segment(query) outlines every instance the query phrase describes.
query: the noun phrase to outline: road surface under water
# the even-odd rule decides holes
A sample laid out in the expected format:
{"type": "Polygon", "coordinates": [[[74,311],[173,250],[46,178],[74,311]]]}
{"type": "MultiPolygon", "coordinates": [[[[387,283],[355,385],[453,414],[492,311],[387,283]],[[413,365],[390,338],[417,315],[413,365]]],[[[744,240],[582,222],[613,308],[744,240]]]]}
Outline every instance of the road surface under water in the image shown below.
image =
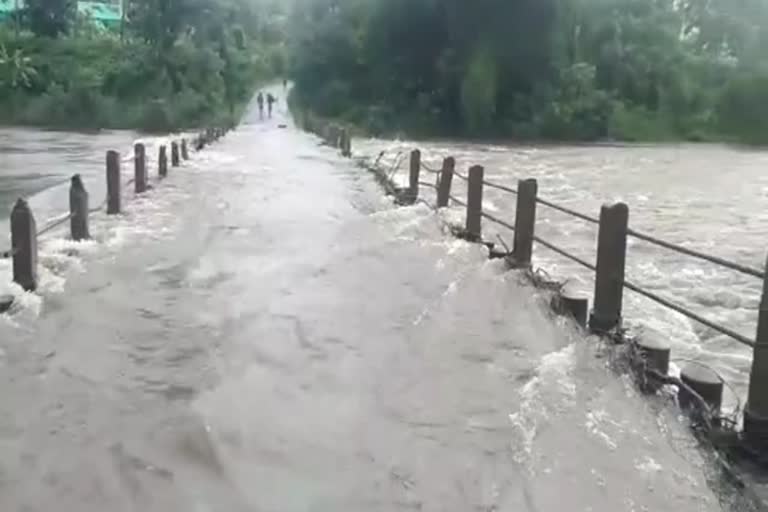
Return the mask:
{"type": "MultiPolygon", "coordinates": [[[[356,141],[357,154],[374,158],[382,151],[387,151],[381,163],[390,168],[401,161],[396,178],[407,184],[408,160],[396,157],[420,146],[429,168],[440,169],[443,157],[455,156],[458,170],[464,174],[470,165],[484,165],[486,179],[516,189],[518,179],[537,178],[540,197],[597,218],[602,204],[623,201],[630,206],[630,227],[654,237],[763,270],[768,248],[768,151],[712,145],[554,146],[502,146],[475,144],[356,141]]],[[[630,237],[627,260],[627,278],[632,281],[754,340],[762,281],[630,237]]],[[[738,399],[745,399],[752,349],[629,291],[625,292],[625,323],[636,330],[647,329],[660,333],[672,343],[673,356],[681,367],[687,358],[702,361],[716,369],[734,389],[725,399],[730,407],[738,407],[738,399]]],[[[597,227],[539,204],[537,211],[536,234],[589,262],[595,263],[597,227]]],[[[593,273],[537,244],[534,250],[534,265],[592,296],[593,273]]],[[[485,186],[483,209],[498,217],[514,223],[516,200],[511,194],[485,186]]],[[[484,220],[485,238],[497,242],[499,234],[512,246],[512,232],[484,220]]],[[[464,208],[455,205],[447,215],[450,222],[463,222],[464,208]]],[[[465,182],[455,179],[453,195],[466,200],[465,182]]],[[[434,201],[434,192],[426,188],[422,192],[429,201],[434,201]]],[[[434,182],[435,176],[424,173],[423,181],[434,182]]]]}
{"type": "Polygon", "coordinates": [[[309,135],[296,131],[282,109],[273,120],[260,121],[251,111],[238,129],[189,161],[141,197],[130,197],[123,216],[92,218],[93,242],[72,243],[60,231],[42,239],[41,292],[27,295],[11,285],[7,263],[0,263],[0,282],[18,298],[12,315],[0,316],[0,511],[297,511],[658,511],[745,510],[745,505],[720,480],[667,400],[641,398],[629,380],[608,370],[608,349],[547,314],[546,300],[476,246],[452,239],[428,207],[394,208],[369,176],[309,135]]]}

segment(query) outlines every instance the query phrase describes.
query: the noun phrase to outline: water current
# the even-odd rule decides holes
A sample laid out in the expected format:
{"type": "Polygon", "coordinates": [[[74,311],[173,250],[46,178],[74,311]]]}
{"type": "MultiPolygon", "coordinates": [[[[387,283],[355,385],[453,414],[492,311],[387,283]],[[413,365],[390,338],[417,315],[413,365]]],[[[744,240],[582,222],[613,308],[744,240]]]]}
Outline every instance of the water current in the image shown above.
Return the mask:
{"type": "MultiPolygon", "coordinates": [[[[282,108],[273,119],[262,120],[251,110],[240,127],[138,196],[129,193],[121,216],[92,215],[92,242],[67,241],[65,227],[42,236],[40,291],[27,294],[11,283],[9,263],[0,259],[0,290],[17,298],[12,313],[0,316],[0,511],[411,511],[675,511],[746,510],[748,506],[718,478],[718,472],[667,398],[642,398],[627,377],[607,369],[612,350],[547,313],[546,299],[478,247],[450,238],[439,217],[424,205],[396,209],[366,173],[312,136],[297,131],[282,108]]],[[[760,266],[768,221],[760,209],[768,184],[759,171],[768,160],[763,154],[718,147],[530,148],[451,144],[421,144],[433,164],[450,152],[464,165],[486,164],[488,177],[514,184],[516,177],[539,177],[541,195],[591,213],[602,201],[622,199],[630,203],[633,227],[760,266]]],[[[66,210],[66,178],[73,172],[84,174],[94,205],[103,199],[104,150],[129,150],[134,133],[84,135],[5,129],[0,136],[0,204],[7,210],[17,195],[29,196],[40,225],[66,210]]],[[[755,308],[756,284],[632,245],[629,266],[637,279],[750,332],[755,308]]],[[[681,354],[707,355],[738,382],[746,368],[747,353],[677,318],[632,300],[627,317],[667,332],[681,354]]],[[[540,233],[589,258],[595,242],[591,228],[541,211],[540,233]]],[[[573,277],[589,289],[588,278],[537,247],[536,263],[558,276],[573,277]]],[[[358,154],[413,147],[414,143],[354,141],[358,154]]],[[[489,193],[485,208],[505,215],[512,211],[513,199],[489,193]]],[[[147,138],[151,156],[163,140],[147,138]]]]}

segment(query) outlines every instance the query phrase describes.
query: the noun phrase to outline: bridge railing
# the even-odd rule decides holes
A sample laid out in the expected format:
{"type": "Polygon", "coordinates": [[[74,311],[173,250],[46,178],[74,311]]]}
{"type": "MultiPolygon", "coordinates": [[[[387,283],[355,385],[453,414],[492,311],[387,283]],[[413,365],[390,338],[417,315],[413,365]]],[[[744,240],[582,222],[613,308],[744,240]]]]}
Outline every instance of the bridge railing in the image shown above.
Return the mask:
{"type": "MultiPolygon", "coordinates": [[[[434,169],[423,163],[421,151],[415,150],[410,153],[408,187],[403,193],[409,203],[423,202],[419,195],[419,187],[426,187],[436,191],[436,209],[454,204],[465,208],[465,225],[460,235],[469,241],[482,242],[482,220],[488,221],[511,231],[514,235],[513,249],[505,256],[512,266],[519,268],[531,268],[534,244],[539,244],[595,274],[595,287],[589,319],[585,319],[588,306],[582,304],[572,311],[582,311],[583,318],[577,318],[578,322],[597,334],[613,336],[622,331],[622,313],[623,291],[627,289],[753,349],[748,395],[744,413],[744,436],[751,442],[768,448],[768,281],[765,271],[676,244],[630,228],[628,224],[629,208],[623,203],[602,206],[599,217],[583,213],[538,196],[537,179],[522,179],[515,188],[485,179],[483,166],[472,166],[466,174],[456,171],[454,158],[444,158],[441,169],[434,169]],[[750,277],[762,280],[763,286],[756,337],[750,338],[625,278],[625,269],[628,238],[633,238],[688,257],[695,258],[750,277]],[[597,257],[594,262],[588,261],[535,233],[537,205],[549,208],[598,227],[597,257]],[[483,190],[485,186],[516,197],[515,219],[506,220],[483,210],[483,190]],[[466,184],[466,198],[457,198],[450,190],[455,177],[466,184]],[[421,178],[422,171],[435,176],[435,184],[421,178]]],[[[695,364],[682,369],[682,381],[719,413],[723,382],[719,376],[706,374],[695,364]],[[713,394],[712,387],[720,389],[713,394]]],[[[651,339],[647,344],[640,340],[639,347],[646,359],[648,374],[663,383],[669,369],[670,345],[651,339]]]]}
{"type": "MultiPolygon", "coordinates": [[[[133,185],[135,194],[142,194],[149,189],[149,179],[147,168],[146,146],[141,143],[135,143],[132,154],[122,158],[117,151],[108,151],[106,155],[106,197],[98,206],[89,207],[89,196],[80,176],[76,174],[70,178],[69,201],[70,211],[57,216],[38,229],[34,215],[26,199],[19,197],[12,210],[10,219],[11,237],[11,247],[5,250],[0,250],[0,259],[12,259],[13,281],[27,291],[35,291],[38,284],[38,239],[69,221],[71,239],[77,241],[90,239],[89,220],[90,214],[105,210],[107,215],[116,215],[123,212],[123,190],[133,185]],[[131,178],[124,181],[121,172],[121,164],[133,162],[134,171],[131,178]]],[[[189,141],[185,138],[172,140],[170,144],[170,166],[175,167],[181,166],[181,161],[189,159],[188,142],[192,142],[196,150],[201,150],[224,135],[228,131],[222,128],[209,128],[189,141]]],[[[157,165],[158,179],[164,179],[168,173],[168,152],[166,144],[161,144],[158,149],[157,165]]],[[[12,306],[13,297],[0,297],[0,314],[12,306]]]]}

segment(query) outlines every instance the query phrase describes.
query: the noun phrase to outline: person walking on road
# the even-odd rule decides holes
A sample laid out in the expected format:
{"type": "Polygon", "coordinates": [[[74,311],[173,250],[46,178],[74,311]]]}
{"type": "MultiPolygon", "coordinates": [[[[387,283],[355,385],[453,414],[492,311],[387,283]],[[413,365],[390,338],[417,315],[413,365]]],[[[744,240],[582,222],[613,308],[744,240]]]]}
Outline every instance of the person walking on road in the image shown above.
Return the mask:
{"type": "MultiPolygon", "coordinates": [[[[259,118],[262,119],[264,118],[264,97],[262,92],[259,92],[257,96],[257,102],[259,110],[259,118]]],[[[271,110],[271,105],[270,108],[271,110]]]]}
{"type": "Polygon", "coordinates": [[[272,116],[273,104],[277,101],[275,97],[270,93],[269,92],[267,96],[268,108],[268,113],[270,119],[272,116]]]}

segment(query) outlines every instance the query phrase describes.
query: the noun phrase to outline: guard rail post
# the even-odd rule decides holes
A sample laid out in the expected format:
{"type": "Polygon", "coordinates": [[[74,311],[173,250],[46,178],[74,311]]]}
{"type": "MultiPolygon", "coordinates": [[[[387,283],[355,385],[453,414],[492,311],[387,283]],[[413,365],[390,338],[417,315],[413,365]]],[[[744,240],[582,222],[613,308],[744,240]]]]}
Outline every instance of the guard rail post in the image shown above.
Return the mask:
{"type": "Polygon", "coordinates": [[[448,157],[444,159],[440,175],[437,196],[437,207],[440,208],[447,207],[449,204],[451,187],[455,168],[455,159],[452,157],[448,157]]]}
{"type": "Polygon", "coordinates": [[[181,155],[182,159],[187,160],[189,159],[187,144],[186,138],[182,138],[181,141],[181,155]]]}
{"type": "Polygon", "coordinates": [[[118,152],[109,150],[106,155],[107,195],[107,215],[118,214],[121,212],[121,186],[120,155],[118,152]]]}
{"type": "Polygon", "coordinates": [[[589,328],[596,333],[605,333],[621,325],[626,253],[629,210],[627,205],[623,203],[619,203],[612,205],[603,205],[601,209],[599,227],[594,298],[593,305],[593,310],[590,316],[589,328]]]}
{"type": "Polygon", "coordinates": [[[407,191],[406,200],[410,205],[417,201],[419,193],[419,178],[421,167],[421,154],[420,150],[416,149],[411,152],[410,156],[409,179],[409,186],[407,191]]]}
{"type": "Polygon", "coordinates": [[[167,176],[167,168],[168,164],[167,157],[167,149],[166,145],[160,145],[158,152],[158,172],[160,177],[163,178],[167,176]]]}
{"type": "Polygon", "coordinates": [[[763,451],[768,447],[768,274],[763,280],[763,287],[759,310],[756,339],[754,345],[747,400],[744,412],[744,422],[743,429],[747,442],[763,451]]]}
{"type": "Polygon", "coordinates": [[[27,291],[34,291],[37,287],[38,282],[37,269],[37,238],[36,223],[32,212],[27,202],[20,198],[16,203],[11,214],[11,233],[13,258],[12,262],[13,268],[13,281],[27,291]]]}
{"type": "Polygon", "coordinates": [[[179,145],[177,141],[172,141],[171,146],[171,164],[173,167],[177,167],[180,165],[179,156],[179,145]]]}
{"type": "Polygon", "coordinates": [[[147,188],[146,159],[146,152],[144,144],[140,143],[134,144],[134,183],[135,191],[137,194],[145,192],[147,188]]]}
{"type": "Polygon", "coordinates": [[[513,255],[514,263],[517,268],[531,268],[535,227],[537,197],[538,185],[536,179],[527,179],[518,181],[518,186],[513,251],[513,255]]]}
{"type": "Polygon", "coordinates": [[[69,194],[70,218],[71,238],[75,241],[80,241],[90,239],[88,222],[89,210],[89,197],[79,174],[75,174],[71,179],[71,184],[69,194]]]}
{"type": "Polygon", "coordinates": [[[466,217],[466,239],[472,241],[480,241],[482,238],[482,209],[484,168],[480,165],[469,168],[468,179],[466,217]]]}

